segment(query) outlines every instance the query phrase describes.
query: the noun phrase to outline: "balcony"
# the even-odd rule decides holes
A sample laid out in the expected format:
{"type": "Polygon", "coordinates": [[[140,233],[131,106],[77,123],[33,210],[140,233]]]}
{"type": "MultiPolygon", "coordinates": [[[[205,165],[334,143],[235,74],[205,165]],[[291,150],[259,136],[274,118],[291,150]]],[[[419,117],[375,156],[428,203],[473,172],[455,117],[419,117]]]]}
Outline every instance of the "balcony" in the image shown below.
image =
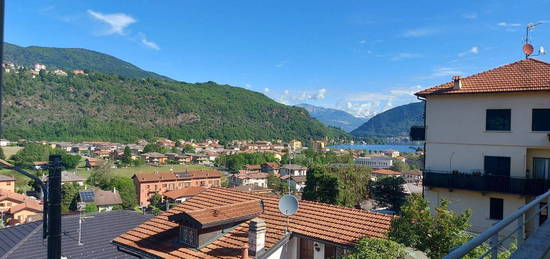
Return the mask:
{"type": "Polygon", "coordinates": [[[454,189],[459,189],[484,192],[494,192],[514,194],[536,196],[545,193],[550,187],[550,180],[514,177],[493,175],[481,174],[471,174],[452,172],[454,173],[437,171],[424,171],[423,181],[423,185],[429,187],[436,187],[454,189]]]}

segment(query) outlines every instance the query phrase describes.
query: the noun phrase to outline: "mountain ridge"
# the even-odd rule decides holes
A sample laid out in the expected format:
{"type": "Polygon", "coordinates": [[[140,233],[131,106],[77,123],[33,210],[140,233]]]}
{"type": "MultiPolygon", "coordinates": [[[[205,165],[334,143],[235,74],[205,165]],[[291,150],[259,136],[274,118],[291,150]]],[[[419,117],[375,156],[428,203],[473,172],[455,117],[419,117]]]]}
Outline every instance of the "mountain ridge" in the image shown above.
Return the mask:
{"type": "Polygon", "coordinates": [[[68,69],[70,70],[79,69],[97,72],[116,74],[131,78],[149,78],[171,80],[170,78],[152,72],[146,71],[130,63],[110,55],[96,51],[82,48],[67,48],[47,47],[33,46],[23,47],[9,43],[4,43],[4,61],[9,61],[26,67],[30,67],[37,63],[43,64],[50,68],[68,69]]]}
{"type": "Polygon", "coordinates": [[[423,125],[424,107],[422,102],[417,102],[415,103],[411,103],[404,105],[398,106],[378,114],[356,129],[351,132],[352,136],[359,137],[389,138],[394,137],[407,137],[411,126],[418,125],[423,125]]]}
{"type": "Polygon", "coordinates": [[[340,128],[346,132],[350,132],[357,128],[368,120],[368,118],[362,118],[354,116],[344,111],[336,109],[317,106],[303,103],[295,105],[296,106],[301,107],[307,110],[311,116],[317,119],[325,124],[325,125],[340,128]]]}

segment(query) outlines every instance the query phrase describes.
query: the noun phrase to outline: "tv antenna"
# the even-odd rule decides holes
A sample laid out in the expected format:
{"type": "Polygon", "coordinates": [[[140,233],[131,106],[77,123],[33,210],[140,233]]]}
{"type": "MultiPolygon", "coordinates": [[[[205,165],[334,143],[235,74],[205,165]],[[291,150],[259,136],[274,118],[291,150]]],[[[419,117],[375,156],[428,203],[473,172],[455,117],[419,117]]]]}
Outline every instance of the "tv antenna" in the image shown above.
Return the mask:
{"type": "Polygon", "coordinates": [[[540,46],[538,51],[537,54],[533,55],[534,49],[533,45],[530,44],[529,36],[529,32],[533,30],[536,26],[543,24],[542,22],[537,22],[539,23],[528,23],[526,27],[526,35],[524,40],[523,51],[525,55],[526,58],[533,56],[545,55],[547,53],[546,52],[543,46],[540,46]]]}
{"type": "Polygon", "coordinates": [[[281,197],[278,204],[279,210],[281,213],[287,217],[287,223],[285,233],[286,234],[289,232],[288,229],[290,221],[290,216],[294,215],[297,211],[299,207],[299,204],[295,196],[288,194],[281,197]]]}

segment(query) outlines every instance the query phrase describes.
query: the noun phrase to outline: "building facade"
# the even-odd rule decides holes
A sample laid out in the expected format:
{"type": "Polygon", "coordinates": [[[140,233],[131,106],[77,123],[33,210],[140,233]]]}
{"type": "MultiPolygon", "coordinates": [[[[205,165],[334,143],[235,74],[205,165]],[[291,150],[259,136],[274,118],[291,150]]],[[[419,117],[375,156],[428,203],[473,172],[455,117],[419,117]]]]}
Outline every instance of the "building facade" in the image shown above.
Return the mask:
{"type": "MultiPolygon", "coordinates": [[[[550,188],[550,64],[532,59],[520,61],[465,78],[455,77],[452,82],[422,91],[415,95],[425,98],[425,169],[423,182],[425,198],[434,206],[444,199],[450,200],[450,208],[458,212],[462,212],[468,209],[472,210],[471,223],[473,232],[480,232],[494,224],[550,188]]],[[[542,216],[534,218],[528,225],[541,224],[542,216]]],[[[527,227],[525,235],[529,235],[532,228],[527,227]]]]}
{"type": "Polygon", "coordinates": [[[136,189],[139,205],[143,207],[150,204],[149,199],[156,193],[163,196],[165,192],[192,186],[201,186],[205,187],[220,186],[221,182],[221,175],[219,171],[215,170],[189,170],[184,172],[165,172],[147,173],[135,174],[133,178],[136,189]]]}
{"type": "Polygon", "coordinates": [[[354,159],[354,163],[357,165],[361,165],[370,167],[374,168],[378,168],[385,169],[392,167],[393,163],[393,159],[391,157],[383,156],[367,156],[365,157],[359,157],[354,159]]]}

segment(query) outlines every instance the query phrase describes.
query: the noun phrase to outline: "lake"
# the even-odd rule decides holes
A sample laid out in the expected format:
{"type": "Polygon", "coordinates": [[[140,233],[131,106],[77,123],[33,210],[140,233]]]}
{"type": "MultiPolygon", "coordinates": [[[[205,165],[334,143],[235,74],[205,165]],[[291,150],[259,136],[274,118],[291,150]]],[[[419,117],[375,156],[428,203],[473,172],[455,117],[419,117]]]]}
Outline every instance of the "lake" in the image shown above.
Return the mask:
{"type": "Polygon", "coordinates": [[[346,149],[367,150],[377,151],[396,150],[400,152],[415,152],[417,148],[422,146],[410,145],[367,145],[359,144],[355,145],[347,144],[338,144],[340,145],[329,146],[329,148],[346,149]]]}

